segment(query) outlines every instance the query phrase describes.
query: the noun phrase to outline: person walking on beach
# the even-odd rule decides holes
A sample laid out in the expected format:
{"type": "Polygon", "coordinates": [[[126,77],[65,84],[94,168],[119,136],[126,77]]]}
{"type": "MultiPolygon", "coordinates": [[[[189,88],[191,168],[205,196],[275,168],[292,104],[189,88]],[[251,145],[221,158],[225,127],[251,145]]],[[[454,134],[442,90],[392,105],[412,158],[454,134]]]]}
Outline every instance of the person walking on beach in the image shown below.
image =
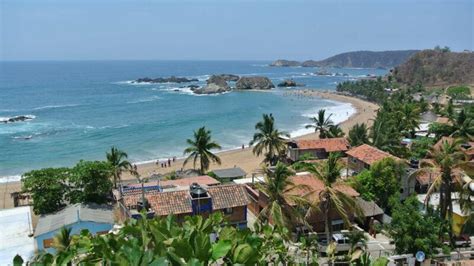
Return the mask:
{"type": "Polygon", "coordinates": [[[246,145],[242,144],[242,150],[244,150],[245,146],[246,145]]]}
{"type": "Polygon", "coordinates": [[[171,167],[171,159],[168,158],[168,167],[171,167]]]}

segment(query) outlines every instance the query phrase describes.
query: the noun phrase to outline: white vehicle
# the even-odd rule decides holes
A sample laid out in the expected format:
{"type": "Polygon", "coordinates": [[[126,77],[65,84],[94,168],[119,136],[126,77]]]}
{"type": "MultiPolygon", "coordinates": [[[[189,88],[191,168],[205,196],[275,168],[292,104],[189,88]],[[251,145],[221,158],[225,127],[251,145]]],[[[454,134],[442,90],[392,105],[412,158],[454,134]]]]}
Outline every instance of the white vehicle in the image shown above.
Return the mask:
{"type": "MultiPolygon", "coordinates": [[[[336,247],[336,253],[343,252],[347,252],[351,249],[351,244],[348,237],[345,234],[341,233],[336,233],[332,235],[332,240],[337,244],[336,247]]],[[[326,253],[327,246],[328,244],[326,238],[322,238],[318,241],[319,243],[318,248],[319,252],[326,253]]],[[[364,247],[363,243],[359,242],[360,243],[357,243],[355,247],[363,248],[364,247]]]]}

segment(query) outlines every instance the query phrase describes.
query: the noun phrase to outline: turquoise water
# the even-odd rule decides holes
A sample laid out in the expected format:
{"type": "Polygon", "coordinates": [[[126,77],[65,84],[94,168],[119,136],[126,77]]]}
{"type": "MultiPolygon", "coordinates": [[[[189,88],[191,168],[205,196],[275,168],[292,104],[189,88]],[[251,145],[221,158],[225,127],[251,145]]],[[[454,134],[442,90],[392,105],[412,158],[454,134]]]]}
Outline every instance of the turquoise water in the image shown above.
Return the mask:
{"type": "Polygon", "coordinates": [[[46,167],[69,166],[81,159],[91,160],[104,158],[106,150],[114,145],[127,152],[131,160],[137,162],[182,155],[186,139],[192,137],[192,131],[204,125],[211,130],[214,138],[227,150],[249,143],[255,123],[261,119],[262,113],[273,113],[279,128],[297,135],[307,132],[302,129],[310,116],[322,108],[328,108],[335,116],[335,120],[342,120],[354,111],[350,105],[319,99],[304,99],[286,94],[293,89],[277,88],[269,92],[237,92],[208,96],[193,95],[189,89],[179,87],[187,84],[130,84],[130,80],[142,77],[166,77],[171,75],[198,78],[201,85],[211,74],[228,73],[242,75],[266,75],[276,84],[287,78],[306,84],[306,88],[334,89],[338,82],[371,74],[381,75],[387,71],[376,69],[328,69],[329,72],[346,73],[350,76],[315,76],[316,68],[273,68],[265,66],[270,62],[228,61],[79,61],[59,62],[0,62],[0,117],[10,117],[20,115],[34,115],[35,119],[24,122],[0,124],[0,176],[18,175],[28,170],[46,167]]]}

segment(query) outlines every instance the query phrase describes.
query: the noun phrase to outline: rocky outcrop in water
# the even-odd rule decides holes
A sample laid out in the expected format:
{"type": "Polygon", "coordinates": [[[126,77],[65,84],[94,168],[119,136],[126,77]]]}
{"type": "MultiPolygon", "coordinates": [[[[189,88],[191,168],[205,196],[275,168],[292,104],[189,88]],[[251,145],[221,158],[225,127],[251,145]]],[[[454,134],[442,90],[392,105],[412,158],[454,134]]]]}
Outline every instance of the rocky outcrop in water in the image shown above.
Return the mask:
{"type": "Polygon", "coordinates": [[[236,85],[236,89],[241,90],[269,90],[275,87],[273,83],[271,82],[269,78],[261,76],[256,76],[252,77],[242,77],[237,81],[236,85]]]}
{"type": "Polygon", "coordinates": [[[201,87],[198,85],[190,84],[192,85],[184,86],[179,87],[182,88],[188,88],[192,90],[193,92],[196,88],[197,89],[201,87]]]}
{"type": "Polygon", "coordinates": [[[237,75],[229,74],[221,74],[217,75],[212,75],[209,79],[219,77],[224,79],[224,80],[228,82],[230,81],[235,82],[239,80],[237,79],[241,78],[237,75]]]}
{"type": "Polygon", "coordinates": [[[144,78],[140,78],[132,82],[135,83],[181,83],[196,82],[200,80],[194,78],[190,79],[184,77],[180,77],[170,76],[172,77],[162,78],[163,77],[153,79],[151,78],[146,77],[144,78]]]}
{"type": "Polygon", "coordinates": [[[271,63],[270,66],[275,67],[291,67],[300,66],[301,64],[300,62],[296,61],[280,59],[271,63]]]}
{"type": "Polygon", "coordinates": [[[315,71],[315,75],[320,76],[332,76],[332,73],[331,73],[324,69],[322,69],[320,70],[316,72],[315,71]]]}
{"type": "Polygon", "coordinates": [[[285,80],[277,85],[279,87],[301,87],[306,85],[304,84],[298,83],[291,79],[287,80],[285,80]]]}
{"type": "Polygon", "coordinates": [[[0,123],[8,123],[21,122],[31,120],[35,118],[35,116],[31,115],[18,115],[20,116],[8,117],[4,118],[0,118],[0,123]]]}
{"type": "Polygon", "coordinates": [[[227,83],[226,78],[229,78],[228,75],[212,75],[207,81],[207,85],[201,88],[197,89],[196,88],[193,92],[196,94],[210,94],[223,93],[231,90],[231,89],[227,83]]]}

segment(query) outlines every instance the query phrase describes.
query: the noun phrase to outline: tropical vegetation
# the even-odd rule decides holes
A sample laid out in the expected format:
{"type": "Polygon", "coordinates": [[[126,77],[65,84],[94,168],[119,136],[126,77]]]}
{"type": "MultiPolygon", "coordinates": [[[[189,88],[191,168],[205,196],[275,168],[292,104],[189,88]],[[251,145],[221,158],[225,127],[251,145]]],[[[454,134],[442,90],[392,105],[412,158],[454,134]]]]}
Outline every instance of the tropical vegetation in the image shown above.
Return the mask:
{"type": "Polygon", "coordinates": [[[189,160],[193,160],[193,165],[195,169],[197,160],[199,160],[200,167],[199,170],[201,174],[204,174],[209,168],[211,161],[221,165],[221,159],[210,150],[221,149],[221,146],[216,142],[212,140],[211,135],[211,131],[206,129],[205,127],[201,127],[196,131],[194,131],[194,138],[186,141],[189,146],[184,151],[184,155],[189,154],[182,165],[186,165],[189,161],[189,160]]]}
{"type": "Polygon", "coordinates": [[[297,208],[297,206],[306,204],[306,199],[302,196],[296,194],[291,192],[299,190],[307,190],[308,188],[303,185],[293,183],[290,178],[294,173],[287,167],[283,164],[279,162],[274,169],[271,170],[267,168],[265,170],[265,182],[257,183],[257,187],[265,196],[268,200],[268,205],[262,209],[258,217],[261,222],[271,222],[276,225],[281,227],[288,228],[290,232],[296,226],[294,225],[303,224],[303,219],[302,215],[297,208]]]}
{"type": "Polygon", "coordinates": [[[376,202],[380,207],[386,210],[390,206],[389,201],[391,197],[398,196],[401,186],[401,180],[405,172],[405,168],[404,164],[389,157],[374,163],[369,170],[365,170],[355,177],[353,183],[354,188],[358,191],[363,199],[376,202]]]}
{"type": "Polygon", "coordinates": [[[121,181],[121,176],[123,172],[128,171],[131,169],[131,163],[125,159],[129,158],[128,157],[127,153],[116,148],[117,147],[112,147],[110,151],[106,153],[106,159],[108,163],[112,166],[113,182],[115,188],[117,188],[117,184],[121,181]]]}
{"type": "MultiPolygon", "coordinates": [[[[63,229],[56,238],[61,243],[55,254],[45,253],[38,254],[29,264],[36,265],[168,265],[207,265],[211,264],[228,265],[261,265],[294,263],[295,257],[293,252],[289,250],[289,243],[283,236],[286,229],[265,225],[256,224],[255,229],[238,229],[227,225],[221,213],[215,213],[206,219],[200,216],[186,217],[184,223],[178,223],[174,217],[147,219],[133,219],[126,222],[120,230],[115,233],[97,236],[91,235],[87,230],[83,230],[79,235],[70,236],[67,229],[63,229]],[[209,237],[214,235],[219,237],[209,237]]],[[[13,260],[18,263],[24,261],[18,256],[13,260]]]]}
{"type": "Polygon", "coordinates": [[[366,124],[364,123],[360,123],[362,124],[356,123],[349,131],[348,136],[348,140],[351,145],[351,146],[355,147],[364,144],[368,144],[369,142],[368,129],[366,124]]]}
{"type": "Polygon", "coordinates": [[[285,154],[286,150],[286,145],[285,138],[289,138],[291,136],[289,134],[283,131],[278,130],[275,125],[275,120],[272,114],[263,114],[263,120],[259,122],[255,125],[256,132],[250,142],[250,145],[253,145],[253,153],[258,156],[264,154],[264,162],[275,166],[280,159],[285,154]]]}
{"type": "MultiPolygon", "coordinates": [[[[433,180],[427,192],[426,204],[428,204],[431,196],[435,193],[439,193],[439,213],[442,220],[452,221],[453,205],[453,201],[452,194],[455,189],[455,178],[453,172],[454,169],[461,166],[465,159],[465,155],[460,150],[460,144],[459,140],[454,140],[450,141],[446,139],[441,142],[439,146],[435,146],[428,152],[427,159],[421,162],[421,168],[413,173],[414,176],[425,174],[429,174],[433,176],[433,180]]],[[[452,239],[452,232],[451,227],[449,229],[450,236],[452,239]]]]}
{"type": "Polygon", "coordinates": [[[22,192],[30,194],[33,200],[33,210],[35,214],[48,214],[59,210],[70,203],[96,203],[100,204],[108,201],[113,185],[110,179],[112,175],[112,167],[107,162],[99,161],[80,161],[74,168],[47,168],[39,170],[35,170],[25,173],[22,180],[23,184],[22,192]]]}
{"type": "Polygon", "coordinates": [[[325,230],[328,243],[332,238],[332,217],[329,213],[333,211],[339,215],[346,225],[350,226],[349,217],[354,214],[359,217],[362,217],[362,211],[354,199],[337,188],[344,183],[340,180],[342,166],[339,160],[341,156],[337,153],[330,153],[328,159],[322,163],[314,164],[308,164],[307,169],[313,176],[324,184],[322,191],[312,191],[308,196],[310,199],[310,207],[305,215],[308,217],[319,213],[323,214],[325,221],[325,230]]]}
{"type": "Polygon", "coordinates": [[[332,120],[331,119],[332,114],[326,116],[326,109],[322,109],[318,111],[317,117],[313,117],[309,119],[313,122],[310,124],[306,125],[306,128],[314,128],[315,132],[319,132],[319,138],[323,139],[325,138],[329,138],[330,136],[330,129],[334,127],[335,126],[332,120]]]}
{"type": "Polygon", "coordinates": [[[443,246],[440,236],[443,231],[443,223],[439,216],[429,212],[423,214],[419,210],[419,203],[416,196],[411,196],[402,203],[395,200],[392,203],[393,208],[392,215],[392,221],[388,227],[388,231],[395,244],[395,249],[397,254],[415,254],[419,251],[423,251],[428,257],[438,253],[437,249],[443,246]]]}

